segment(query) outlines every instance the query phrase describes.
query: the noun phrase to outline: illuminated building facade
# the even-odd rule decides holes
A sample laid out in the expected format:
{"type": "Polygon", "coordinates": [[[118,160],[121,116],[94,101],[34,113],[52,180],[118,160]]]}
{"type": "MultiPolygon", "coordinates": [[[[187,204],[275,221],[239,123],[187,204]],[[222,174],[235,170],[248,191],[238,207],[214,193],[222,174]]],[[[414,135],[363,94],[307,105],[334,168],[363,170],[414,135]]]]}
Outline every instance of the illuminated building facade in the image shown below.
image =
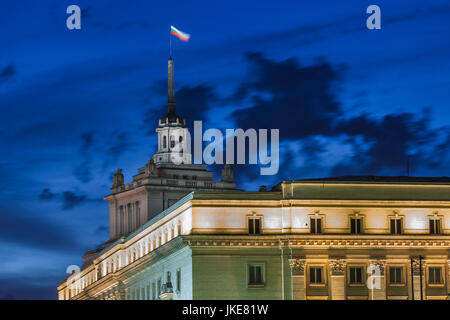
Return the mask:
{"type": "Polygon", "coordinates": [[[171,162],[173,151],[168,144],[173,138],[182,142],[186,133],[184,122],[171,106],[171,64],[169,60],[169,92],[168,115],[158,122],[158,151],[131,183],[125,184],[121,170],[116,171],[110,195],[104,198],[110,203],[110,239],[101,250],[84,254],[82,271],[62,281],[58,288],[59,299],[133,299],[144,300],[167,299],[370,299],[448,299],[450,291],[450,178],[374,177],[346,177],[322,179],[283,181],[269,191],[247,192],[236,190],[231,167],[224,166],[222,181],[214,181],[205,166],[191,164],[190,155],[184,149],[181,165],[171,162]]]}

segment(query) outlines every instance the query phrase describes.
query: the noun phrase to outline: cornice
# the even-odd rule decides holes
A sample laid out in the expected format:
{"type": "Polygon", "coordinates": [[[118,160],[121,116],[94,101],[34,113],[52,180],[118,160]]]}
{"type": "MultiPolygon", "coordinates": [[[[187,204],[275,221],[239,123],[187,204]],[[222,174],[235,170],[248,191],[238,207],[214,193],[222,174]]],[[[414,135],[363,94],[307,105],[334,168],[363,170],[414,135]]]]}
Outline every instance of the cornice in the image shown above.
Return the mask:
{"type": "Polygon", "coordinates": [[[385,236],[376,237],[372,236],[360,237],[357,239],[351,236],[340,236],[312,237],[308,235],[272,236],[260,236],[256,237],[200,235],[182,236],[185,243],[191,247],[205,247],[254,248],[262,248],[279,247],[281,242],[282,246],[294,248],[315,248],[319,247],[328,248],[342,248],[346,249],[353,248],[427,248],[450,248],[450,237],[446,236],[435,237],[432,239],[426,237],[412,236],[408,236],[400,238],[385,236]]]}

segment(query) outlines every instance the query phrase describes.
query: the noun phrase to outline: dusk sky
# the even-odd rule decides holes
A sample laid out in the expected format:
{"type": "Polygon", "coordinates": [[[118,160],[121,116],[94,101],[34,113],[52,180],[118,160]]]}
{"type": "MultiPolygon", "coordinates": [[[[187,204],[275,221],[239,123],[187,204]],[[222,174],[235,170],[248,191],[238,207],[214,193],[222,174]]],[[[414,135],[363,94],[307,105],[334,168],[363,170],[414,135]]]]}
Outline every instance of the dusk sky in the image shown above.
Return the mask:
{"type": "Polygon", "coordinates": [[[166,110],[167,90],[167,60],[169,56],[169,30],[171,24],[192,35],[188,43],[173,38],[177,111],[191,125],[193,120],[204,120],[204,127],[225,128],[280,129],[280,172],[274,176],[259,176],[259,166],[234,167],[239,189],[257,190],[260,185],[272,186],[283,180],[349,175],[405,175],[407,157],[411,158],[411,176],[450,176],[450,106],[450,4],[448,0],[368,1],[355,0],[339,1],[143,1],[83,0],[4,1],[0,3],[0,188],[0,299],[56,299],[56,288],[70,264],[81,265],[81,256],[85,251],[99,247],[108,237],[108,203],[102,199],[109,193],[114,170],[122,167],[127,183],[156,151],[155,126],[166,110]],[[371,3],[381,7],[382,30],[368,30],[366,9],[371,3]],[[81,7],[81,30],[68,30],[66,9],[71,3],[81,7]]]}

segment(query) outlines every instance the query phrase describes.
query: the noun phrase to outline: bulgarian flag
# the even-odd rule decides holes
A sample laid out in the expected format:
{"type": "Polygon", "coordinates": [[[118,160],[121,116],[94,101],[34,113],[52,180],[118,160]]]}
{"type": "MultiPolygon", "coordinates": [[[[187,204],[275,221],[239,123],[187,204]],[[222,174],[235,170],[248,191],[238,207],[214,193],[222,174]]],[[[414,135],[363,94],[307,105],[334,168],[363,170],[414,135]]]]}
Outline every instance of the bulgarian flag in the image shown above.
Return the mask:
{"type": "Polygon", "coordinates": [[[185,33],[179,30],[173,26],[171,26],[171,34],[175,35],[177,37],[183,41],[187,42],[190,38],[190,34],[185,33]]]}

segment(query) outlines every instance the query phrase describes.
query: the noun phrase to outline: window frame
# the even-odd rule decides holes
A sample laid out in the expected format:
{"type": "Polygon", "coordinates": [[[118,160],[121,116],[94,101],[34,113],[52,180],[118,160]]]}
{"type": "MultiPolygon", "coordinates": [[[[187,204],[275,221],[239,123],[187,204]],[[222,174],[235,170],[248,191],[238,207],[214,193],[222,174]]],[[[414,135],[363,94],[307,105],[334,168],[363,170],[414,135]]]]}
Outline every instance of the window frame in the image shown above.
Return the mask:
{"type": "MultiPolygon", "coordinates": [[[[364,234],[365,225],[364,224],[364,216],[357,214],[359,215],[357,215],[354,214],[349,216],[349,233],[352,235],[357,235],[364,234]],[[352,220],[359,220],[360,222],[360,228],[359,232],[352,232],[352,220]]],[[[355,227],[356,229],[356,224],[355,227]]]]}
{"type": "Polygon", "coordinates": [[[364,286],[366,285],[367,277],[365,270],[367,270],[367,266],[366,265],[358,264],[351,264],[347,265],[347,274],[348,280],[347,282],[349,286],[364,286]],[[351,282],[351,269],[353,268],[357,268],[361,269],[361,282],[351,282]]]}
{"type": "Polygon", "coordinates": [[[323,215],[318,215],[314,214],[316,215],[310,215],[309,218],[309,228],[310,234],[319,234],[317,235],[324,234],[324,222],[325,220],[323,215]],[[313,233],[312,231],[312,227],[313,223],[311,222],[314,220],[320,220],[320,229],[318,233],[317,230],[317,226],[315,222],[315,228],[314,226],[315,232],[313,233]]]}
{"type": "Polygon", "coordinates": [[[327,285],[327,270],[325,265],[321,264],[308,264],[307,267],[306,278],[308,286],[313,287],[323,287],[327,285]],[[316,268],[314,269],[320,268],[322,271],[321,275],[322,277],[322,282],[318,283],[316,282],[312,283],[311,280],[311,270],[312,268],[316,268]]]}
{"type": "Polygon", "coordinates": [[[388,265],[386,269],[387,269],[387,282],[389,286],[405,286],[406,284],[406,275],[405,266],[403,265],[398,264],[394,264],[392,265],[388,265]],[[401,269],[401,281],[399,282],[391,282],[391,268],[401,269]]]}
{"type": "MultiPolygon", "coordinates": [[[[432,235],[439,235],[443,234],[442,231],[442,227],[443,223],[442,218],[441,216],[430,216],[428,220],[429,220],[428,226],[429,230],[429,234],[432,235]],[[432,221],[437,222],[435,221],[439,222],[439,232],[436,232],[432,233],[431,230],[431,223],[432,221]]],[[[436,228],[436,225],[433,227],[436,228]]]]}
{"type": "Polygon", "coordinates": [[[446,280],[445,267],[441,266],[443,265],[432,264],[426,266],[426,280],[427,286],[432,287],[442,287],[446,285],[446,280]],[[439,268],[440,270],[440,283],[431,283],[430,280],[430,268],[439,268]]]}
{"type": "Polygon", "coordinates": [[[404,227],[404,216],[399,216],[395,215],[397,216],[390,216],[389,219],[389,231],[390,235],[403,235],[405,230],[404,227]],[[397,229],[399,224],[395,223],[395,231],[393,234],[391,226],[392,220],[398,221],[399,219],[400,221],[400,225],[401,231],[399,234],[397,229]]]}
{"type": "Polygon", "coordinates": [[[247,288],[261,288],[265,287],[266,283],[266,263],[262,261],[251,261],[246,263],[246,274],[247,288]],[[261,269],[261,277],[262,283],[250,283],[250,268],[253,267],[260,267],[261,269]]]}
{"type": "Polygon", "coordinates": [[[176,292],[179,293],[181,292],[181,268],[178,268],[176,271],[176,292]]]}
{"type": "MultiPolygon", "coordinates": [[[[261,215],[251,214],[253,215],[247,215],[246,224],[247,233],[250,235],[259,235],[263,234],[263,216],[261,215]],[[251,220],[256,221],[254,220],[259,220],[259,233],[256,233],[255,230],[255,225],[253,225],[253,233],[250,232],[250,230],[251,220]]],[[[255,223],[253,222],[252,222],[253,224],[255,223]]]]}

